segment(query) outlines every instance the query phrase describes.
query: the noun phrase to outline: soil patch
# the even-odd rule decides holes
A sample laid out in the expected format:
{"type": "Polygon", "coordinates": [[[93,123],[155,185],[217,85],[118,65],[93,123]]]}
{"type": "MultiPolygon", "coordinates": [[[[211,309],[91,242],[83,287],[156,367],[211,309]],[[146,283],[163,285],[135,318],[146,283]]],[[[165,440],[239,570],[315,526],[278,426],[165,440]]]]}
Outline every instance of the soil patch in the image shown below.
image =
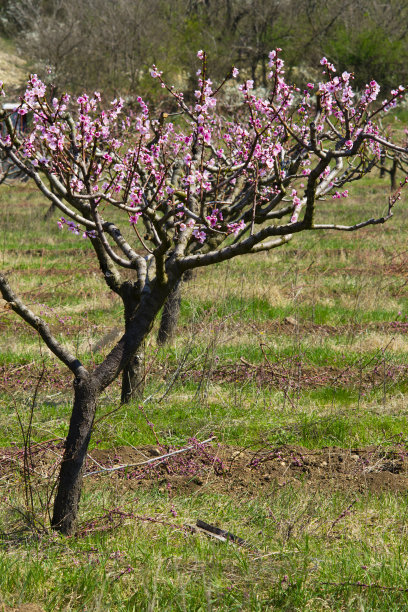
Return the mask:
{"type": "Polygon", "coordinates": [[[288,391],[296,391],[306,388],[310,389],[322,387],[341,388],[357,388],[362,391],[369,392],[377,388],[405,380],[408,372],[408,366],[394,364],[385,368],[382,363],[371,363],[367,365],[358,363],[350,366],[338,367],[326,365],[322,366],[316,366],[305,363],[292,358],[276,363],[251,364],[242,357],[239,362],[232,364],[219,364],[207,372],[201,369],[189,370],[181,374],[181,381],[192,381],[197,383],[201,381],[208,380],[213,383],[255,383],[258,387],[266,386],[288,391]]]}
{"type": "Polygon", "coordinates": [[[122,447],[109,451],[96,449],[89,454],[88,473],[94,472],[93,478],[113,477],[126,488],[149,487],[156,485],[173,493],[193,492],[203,487],[220,492],[239,493],[243,491],[258,491],[268,487],[300,486],[303,482],[313,490],[341,490],[379,493],[384,491],[399,493],[408,491],[408,454],[404,445],[397,445],[391,449],[385,449],[374,446],[358,449],[345,449],[334,447],[312,450],[298,446],[288,445],[277,447],[266,447],[256,451],[215,444],[203,446],[194,442],[194,449],[161,460],[160,456],[171,450],[150,446],[140,448],[122,447]],[[101,474],[101,466],[111,469],[120,466],[130,466],[101,474]],[[133,465],[149,461],[143,465],[133,465]]]}
{"type": "MultiPolygon", "coordinates": [[[[325,387],[335,389],[355,389],[365,393],[404,382],[408,379],[408,364],[387,364],[385,368],[380,351],[377,357],[358,361],[351,365],[337,366],[329,365],[317,366],[295,357],[285,358],[275,362],[251,363],[242,357],[238,361],[223,363],[216,360],[200,368],[186,366],[178,372],[175,380],[176,384],[193,382],[198,385],[203,383],[245,385],[254,384],[260,388],[265,387],[278,389],[288,393],[297,392],[303,389],[315,389],[325,387]]],[[[0,366],[0,392],[10,393],[31,390],[38,381],[42,367],[37,361],[26,364],[15,364],[7,363],[0,366]]],[[[62,392],[72,387],[72,375],[57,363],[47,365],[41,381],[41,392],[46,393],[62,392]]],[[[164,381],[172,381],[174,376],[174,367],[154,363],[147,367],[149,377],[158,377],[164,381]]],[[[96,354],[102,351],[114,341],[119,332],[115,329],[109,329],[105,335],[92,343],[92,349],[96,354]]],[[[30,332],[24,323],[13,322],[13,329],[21,326],[21,331],[30,332]]],[[[69,331],[73,335],[75,331],[83,331],[82,327],[70,324],[69,331]]],[[[0,322],[0,333],[4,328],[9,332],[10,328],[0,322]]]]}
{"type": "MultiPolygon", "coordinates": [[[[297,487],[306,486],[312,491],[326,491],[330,493],[337,491],[353,491],[357,494],[389,492],[395,494],[406,493],[408,489],[408,451],[405,444],[397,443],[391,448],[383,448],[376,446],[348,449],[334,447],[312,450],[295,445],[267,446],[257,450],[234,447],[212,443],[202,444],[192,438],[187,450],[154,446],[132,447],[124,446],[109,450],[93,449],[88,456],[85,479],[86,485],[100,487],[101,481],[109,479],[120,492],[156,487],[161,491],[170,495],[188,495],[202,490],[231,495],[238,498],[288,486],[297,487]]],[[[54,440],[32,445],[26,465],[30,465],[33,482],[38,479],[39,486],[55,478],[63,453],[63,442],[54,440]]],[[[17,474],[19,479],[24,470],[24,450],[19,448],[0,448],[0,478],[13,486],[17,474]]]]}

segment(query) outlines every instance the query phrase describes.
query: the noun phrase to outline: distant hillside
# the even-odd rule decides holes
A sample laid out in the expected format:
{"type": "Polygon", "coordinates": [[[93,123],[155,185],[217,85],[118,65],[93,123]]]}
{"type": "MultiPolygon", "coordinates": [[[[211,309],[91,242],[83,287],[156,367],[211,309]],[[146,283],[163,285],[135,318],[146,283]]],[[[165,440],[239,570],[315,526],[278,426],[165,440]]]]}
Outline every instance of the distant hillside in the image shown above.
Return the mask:
{"type": "Polygon", "coordinates": [[[18,56],[12,43],[4,38],[0,37],[0,78],[4,83],[7,97],[9,97],[14,91],[22,86],[28,77],[28,73],[25,60],[18,56]]]}

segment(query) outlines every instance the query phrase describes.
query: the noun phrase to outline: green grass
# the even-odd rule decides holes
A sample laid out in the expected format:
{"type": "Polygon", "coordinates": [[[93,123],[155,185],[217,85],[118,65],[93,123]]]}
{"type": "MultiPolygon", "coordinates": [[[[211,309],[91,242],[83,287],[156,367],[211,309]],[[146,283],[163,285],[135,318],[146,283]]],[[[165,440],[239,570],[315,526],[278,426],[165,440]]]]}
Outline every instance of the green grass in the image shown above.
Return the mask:
{"type": "MultiPolygon", "coordinates": [[[[49,609],[114,610],[307,610],[382,609],[401,610],[407,606],[407,594],[396,589],[408,588],[408,577],[406,563],[407,545],[399,536],[404,529],[408,510],[406,499],[386,494],[359,498],[351,514],[337,520],[353,500],[351,495],[339,493],[329,496],[309,492],[306,485],[296,489],[271,490],[255,497],[245,494],[237,505],[226,495],[213,496],[205,493],[187,498],[170,498],[158,490],[140,494],[137,499],[121,496],[121,508],[137,516],[122,520],[121,527],[66,541],[46,536],[37,541],[28,537],[4,545],[0,560],[0,588],[2,593],[15,592],[13,603],[47,600],[49,609]],[[242,548],[210,540],[199,534],[191,534],[176,527],[203,517],[209,522],[222,522],[234,533],[244,534],[248,545],[242,548]],[[155,507],[156,525],[143,519],[155,507]],[[161,523],[175,523],[172,528],[161,523]],[[22,564],[22,556],[29,561],[22,564]]],[[[83,511],[86,518],[96,518],[95,507],[116,505],[118,500],[114,492],[102,494],[99,490],[91,490],[84,496],[83,511]]]]}
{"type": "MultiPolygon", "coordinates": [[[[273,448],[289,445],[311,450],[332,447],[351,449],[369,447],[405,451],[408,439],[407,333],[408,293],[407,217],[401,203],[390,223],[355,234],[313,233],[297,237],[286,248],[197,271],[184,290],[179,330],[172,346],[158,348],[155,341],[157,324],[146,346],[147,379],[142,413],[137,403],[119,408],[119,380],[101,398],[90,448],[113,451],[120,446],[158,446],[150,421],[162,445],[184,446],[193,435],[202,440],[215,434],[217,443],[235,448],[273,448]]],[[[305,474],[295,482],[270,481],[262,487],[219,479],[216,491],[210,479],[192,491],[188,482],[153,478],[144,486],[109,475],[86,479],[81,507],[80,534],[67,540],[49,532],[46,508],[54,475],[34,481],[35,511],[47,529],[38,533],[28,527],[21,465],[18,461],[5,472],[0,470],[0,603],[10,607],[33,602],[47,610],[198,610],[385,610],[404,610],[408,605],[407,494],[312,486],[305,474]],[[218,525],[247,540],[248,547],[219,542],[183,528],[199,519],[218,525]],[[100,518],[118,507],[126,514],[113,520],[100,518]]],[[[100,361],[112,345],[93,351],[99,339],[122,323],[121,303],[106,289],[86,240],[56,228],[56,217],[44,224],[42,218],[48,206],[29,185],[0,186],[0,262],[12,285],[36,313],[42,312],[56,334],[90,366],[100,361]]],[[[36,335],[0,303],[0,448],[21,448],[40,371],[46,365],[33,416],[32,443],[66,436],[72,400],[72,378],[39,343],[36,335]]],[[[356,184],[353,200],[327,202],[318,213],[324,223],[337,215],[345,223],[383,209],[389,184],[375,176],[356,184]]]]}

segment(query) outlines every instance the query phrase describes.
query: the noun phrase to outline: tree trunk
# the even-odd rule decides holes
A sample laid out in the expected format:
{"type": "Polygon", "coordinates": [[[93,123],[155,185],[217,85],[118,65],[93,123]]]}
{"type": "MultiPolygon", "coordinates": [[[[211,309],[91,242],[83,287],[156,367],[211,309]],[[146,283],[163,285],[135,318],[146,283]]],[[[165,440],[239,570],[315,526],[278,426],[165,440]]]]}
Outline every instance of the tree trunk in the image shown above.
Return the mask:
{"type": "Polygon", "coordinates": [[[70,422],[69,430],[65,445],[65,449],[60,470],[57,493],[54,503],[53,515],[51,524],[54,529],[70,536],[75,531],[79,504],[82,487],[82,482],[86,456],[91,434],[96,409],[97,393],[91,378],[88,374],[84,377],[75,379],[74,386],[74,404],[70,422]]]}
{"type": "Polygon", "coordinates": [[[44,215],[43,218],[44,221],[48,221],[52,217],[56,210],[56,205],[53,203],[51,203],[51,204],[44,215]]]}
{"type": "Polygon", "coordinates": [[[129,299],[126,303],[126,311],[129,315],[125,333],[101,364],[90,374],[86,371],[75,379],[74,386],[74,404],[60,472],[51,524],[54,529],[66,535],[75,533],[86,455],[91,436],[97,401],[102,390],[112,383],[128,365],[130,360],[137,354],[151,328],[156,317],[176,283],[179,279],[175,279],[161,286],[156,286],[154,291],[148,292],[142,299],[136,309],[129,299]],[[132,309],[128,309],[132,304],[132,309]]]}
{"type": "Polygon", "coordinates": [[[390,185],[391,191],[396,191],[397,187],[396,175],[398,167],[398,160],[394,158],[392,166],[390,170],[390,185]]]}
{"type": "Polygon", "coordinates": [[[164,345],[174,337],[176,330],[179,318],[181,303],[181,295],[182,285],[193,278],[193,273],[190,271],[185,272],[180,281],[177,282],[172,291],[171,291],[163,308],[160,325],[157,337],[157,341],[159,345],[164,345]]]}
{"type": "Polygon", "coordinates": [[[381,151],[380,156],[380,178],[384,178],[386,171],[385,165],[386,161],[386,156],[384,151],[381,151]]]}
{"type": "Polygon", "coordinates": [[[163,345],[169,341],[174,336],[176,329],[179,317],[181,301],[181,282],[178,282],[169,295],[164,305],[159,329],[157,337],[157,341],[159,345],[163,345]]]}
{"type": "Polygon", "coordinates": [[[128,403],[132,400],[142,397],[143,393],[145,379],[144,348],[142,345],[140,348],[123,371],[122,377],[121,400],[122,404],[128,403]]]}
{"type": "MultiPolygon", "coordinates": [[[[124,369],[122,375],[121,402],[123,404],[128,403],[132,400],[142,397],[143,393],[145,379],[144,346],[142,343],[139,348],[124,369]]],[[[134,293],[133,287],[130,283],[127,288],[123,288],[122,298],[124,306],[125,332],[128,331],[131,322],[139,305],[140,301],[139,296],[134,293]]]]}

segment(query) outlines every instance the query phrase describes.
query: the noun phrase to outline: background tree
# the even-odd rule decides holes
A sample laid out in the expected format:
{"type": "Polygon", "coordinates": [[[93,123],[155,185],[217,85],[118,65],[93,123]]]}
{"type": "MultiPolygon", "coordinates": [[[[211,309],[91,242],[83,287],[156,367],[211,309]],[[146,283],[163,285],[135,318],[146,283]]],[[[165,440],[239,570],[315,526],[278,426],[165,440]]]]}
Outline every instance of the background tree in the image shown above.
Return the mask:
{"type": "MultiPolygon", "coordinates": [[[[403,186],[390,198],[386,214],[346,225],[316,221],[321,205],[348,196],[346,186],[368,173],[376,164],[382,150],[407,152],[382,137],[376,121],[403,96],[404,87],[393,90],[386,102],[375,105],[380,86],[371,80],[359,97],[351,90],[352,74],[345,72],[339,76],[325,57],[322,61],[324,77],[317,87],[310,82],[304,92],[286,83],[279,50],[270,53],[268,62],[270,90],[268,97],[255,96],[251,79],[239,87],[242,103],[236,117],[224,117],[217,109],[217,99],[225,81],[216,87],[208,77],[206,53],[199,51],[200,66],[194,104],[187,105],[182,94],[165,83],[160,72],[153,66],[152,75],[168,93],[178,109],[177,124],[164,115],[155,122],[142,98],[138,98],[140,113],[127,116],[123,111],[123,100],[117,99],[104,111],[99,94],[79,96],[75,115],[68,114],[69,96],[65,94],[48,100],[45,85],[33,74],[17,112],[34,114],[33,132],[20,139],[7,116],[8,135],[1,138],[0,147],[10,160],[32,179],[42,193],[62,211],[59,227],[91,240],[108,285],[121,296],[127,313],[122,337],[97,367],[86,365],[54,335],[45,321],[19,298],[4,275],[0,273],[0,291],[15,312],[34,328],[53,354],[70,369],[74,377],[74,403],[60,471],[52,521],[53,528],[70,535],[75,529],[85,461],[99,396],[136,358],[161,309],[186,272],[248,254],[252,254],[282,246],[298,233],[318,230],[353,231],[388,220],[403,186]],[[140,232],[140,217],[150,230],[144,238],[140,232]]],[[[236,68],[228,76],[238,76],[236,68]]]]}
{"type": "Polygon", "coordinates": [[[161,87],[152,85],[148,71],[152,63],[158,63],[175,84],[191,95],[194,87],[195,63],[194,48],[205,47],[214,59],[211,67],[213,78],[222,78],[232,62],[257,86],[266,86],[268,50],[277,46],[285,47],[285,60],[299,86],[307,83],[319,58],[323,55],[332,58],[341,72],[346,69],[356,73],[356,87],[362,89],[373,73],[384,88],[406,79],[405,57],[408,50],[408,0],[391,0],[386,3],[375,0],[346,0],[341,3],[331,0],[173,0],[169,2],[162,0],[92,0],[88,2],[53,0],[5,0],[0,11],[0,22],[4,35],[13,37],[22,52],[29,60],[33,71],[45,75],[45,66],[53,66],[55,84],[61,90],[66,89],[78,93],[97,89],[107,96],[122,94],[129,104],[135,104],[137,93],[142,88],[148,98],[159,105],[163,99],[161,87]]]}

